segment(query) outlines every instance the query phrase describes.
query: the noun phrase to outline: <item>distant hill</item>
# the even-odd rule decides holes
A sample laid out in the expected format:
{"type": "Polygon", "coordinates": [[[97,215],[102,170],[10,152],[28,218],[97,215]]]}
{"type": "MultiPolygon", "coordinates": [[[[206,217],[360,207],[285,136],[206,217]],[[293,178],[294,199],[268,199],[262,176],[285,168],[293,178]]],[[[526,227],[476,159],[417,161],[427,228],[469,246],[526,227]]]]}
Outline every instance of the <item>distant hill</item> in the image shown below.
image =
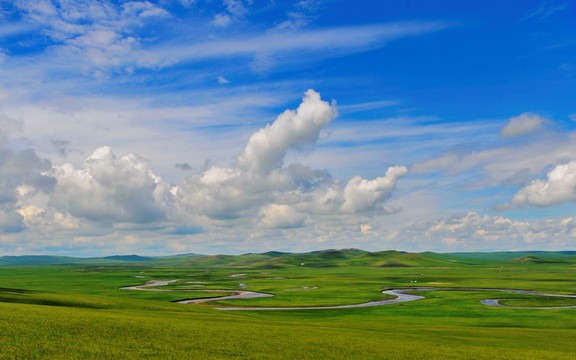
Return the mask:
{"type": "Polygon", "coordinates": [[[32,266],[57,265],[100,266],[162,266],[185,267],[230,267],[277,268],[301,266],[312,267],[441,267],[468,266],[487,266],[498,265],[516,266],[530,264],[556,264],[561,263],[576,264],[576,251],[547,252],[543,251],[519,252],[484,252],[462,253],[437,253],[431,252],[411,253],[392,250],[372,252],[356,249],[330,249],[303,253],[294,253],[271,251],[260,253],[250,253],[239,255],[202,255],[193,253],[158,257],[145,257],[137,255],[117,255],[104,257],[84,258],[60,256],[37,255],[33,256],[8,256],[0,257],[0,266],[11,266],[28,265],[32,266]]]}
{"type": "Polygon", "coordinates": [[[482,252],[456,253],[440,254],[446,258],[469,264],[501,263],[520,263],[524,262],[541,263],[566,262],[576,263],[576,251],[559,251],[555,252],[549,251],[522,251],[518,252],[482,252]]]}
{"type": "Polygon", "coordinates": [[[29,255],[27,256],[6,256],[0,257],[0,265],[6,266],[9,265],[51,265],[66,264],[75,262],[79,258],[59,256],[37,255],[29,255]]]}
{"type": "MultiPolygon", "coordinates": [[[[61,256],[37,255],[28,255],[24,256],[6,256],[0,257],[0,266],[18,266],[22,265],[31,266],[54,265],[123,265],[148,264],[156,262],[162,262],[163,259],[170,259],[173,257],[144,257],[136,255],[118,255],[103,257],[85,258],[61,256]]],[[[195,256],[202,256],[204,255],[191,254],[181,255],[184,262],[195,256]]]]}
{"type": "Polygon", "coordinates": [[[277,268],[297,266],[318,267],[370,266],[375,267],[411,267],[434,266],[453,266],[452,263],[440,259],[430,258],[420,254],[406,253],[394,251],[370,252],[358,249],[330,249],[305,253],[287,253],[269,252],[258,254],[251,253],[235,256],[219,255],[190,259],[186,265],[197,267],[211,267],[230,266],[264,268],[277,268]]]}
{"type": "MultiPolygon", "coordinates": [[[[273,257],[276,257],[286,255],[290,253],[284,252],[273,251],[269,251],[267,252],[261,254],[261,255],[273,257]]],[[[248,255],[250,254],[245,254],[248,255]]]]}
{"type": "Polygon", "coordinates": [[[523,256],[509,260],[510,263],[532,263],[536,264],[555,263],[565,263],[570,259],[565,259],[557,257],[552,256],[552,257],[548,256],[548,257],[537,256],[532,254],[524,256],[523,256]]]}
{"type": "Polygon", "coordinates": [[[113,255],[115,256],[111,256],[100,258],[101,259],[116,260],[125,261],[146,261],[153,260],[156,258],[150,257],[143,257],[136,255],[113,255]]]}

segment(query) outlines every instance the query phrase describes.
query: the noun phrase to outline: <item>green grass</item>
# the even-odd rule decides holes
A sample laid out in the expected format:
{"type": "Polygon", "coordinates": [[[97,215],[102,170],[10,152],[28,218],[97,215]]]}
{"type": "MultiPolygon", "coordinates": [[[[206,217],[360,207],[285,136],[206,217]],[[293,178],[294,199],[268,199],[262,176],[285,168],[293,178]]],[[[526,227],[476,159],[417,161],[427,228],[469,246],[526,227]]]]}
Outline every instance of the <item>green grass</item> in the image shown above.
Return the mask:
{"type": "MultiPolygon", "coordinates": [[[[424,286],[449,288],[457,287],[511,288],[553,293],[572,293],[576,291],[576,267],[571,263],[513,262],[507,263],[478,260],[476,265],[456,263],[443,267],[432,261],[428,266],[393,267],[361,265],[368,253],[335,252],[318,254],[316,266],[286,265],[270,269],[261,266],[262,257],[277,260],[285,255],[246,255],[255,263],[226,266],[220,259],[204,266],[70,266],[0,267],[0,359],[358,359],[576,359],[576,309],[554,310],[512,309],[483,306],[479,300],[491,298],[508,298],[504,303],[519,306],[542,306],[538,304],[576,303],[575,299],[540,297],[489,291],[434,291],[420,292],[426,299],[408,303],[360,309],[230,312],[215,310],[212,306],[300,306],[350,304],[385,298],[379,291],[388,288],[424,286]],[[240,283],[245,284],[247,290],[274,293],[276,297],[268,298],[223,301],[198,305],[184,305],[170,302],[179,299],[221,295],[209,289],[241,290],[240,283]],[[164,289],[201,289],[209,292],[160,292],[119,290],[123,286],[144,284],[149,280],[167,280],[180,279],[164,289]],[[246,274],[241,277],[229,277],[240,273],[246,274]],[[339,266],[325,266],[331,261],[339,266]]],[[[427,262],[418,257],[387,253],[374,256],[379,261],[427,262]]]]}
{"type": "Polygon", "coordinates": [[[547,297],[530,297],[532,298],[512,299],[505,299],[500,301],[501,304],[509,306],[528,307],[555,307],[572,306],[576,306],[576,298],[569,298],[547,297]]]}
{"type": "Polygon", "coordinates": [[[569,358],[572,349],[567,344],[570,338],[565,330],[544,330],[505,328],[488,329],[480,328],[464,333],[461,327],[440,325],[432,329],[428,326],[396,325],[369,323],[365,327],[342,319],[321,325],[316,321],[284,321],[246,318],[237,314],[218,313],[218,319],[210,312],[199,307],[187,313],[174,312],[167,307],[160,317],[155,311],[121,311],[43,307],[13,304],[0,304],[1,313],[8,315],[6,320],[18,326],[6,326],[7,322],[0,322],[3,344],[2,359],[218,359],[231,358],[254,359],[448,359],[546,359],[569,358]]]}

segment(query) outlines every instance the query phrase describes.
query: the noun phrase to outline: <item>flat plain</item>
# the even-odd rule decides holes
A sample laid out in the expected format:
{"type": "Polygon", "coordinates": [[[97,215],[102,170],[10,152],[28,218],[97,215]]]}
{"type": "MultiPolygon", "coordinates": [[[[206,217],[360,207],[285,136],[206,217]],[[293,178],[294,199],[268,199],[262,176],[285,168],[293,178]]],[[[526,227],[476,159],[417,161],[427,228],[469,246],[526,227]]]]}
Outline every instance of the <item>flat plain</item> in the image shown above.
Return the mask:
{"type": "Polygon", "coordinates": [[[261,311],[220,311],[216,307],[320,306],[354,304],[387,298],[381,290],[419,287],[515,289],[557,294],[576,294],[576,257],[574,253],[527,253],[413,254],[390,251],[373,253],[350,249],[300,254],[269,253],[234,256],[105,259],[89,260],[60,259],[49,265],[29,265],[40,259],[0,258],[6,265],[0,267],[0,359],[401,359],[572,359],[576,357],[576,309],[531,309],[492,307],[479,303],[485,299],[502,299],[504,305],[544,307],[576,305],[576,299],[534,296],[493,291],[451,290],[417,292],[426,299],[404,303],[356,309],[261,311]],[[220,296],[218,289],[272,293],[274,297],[209,302],[198,305],[177,304],[175,300],[220,296]],[[178,280],[158,289],[176,291],[127,291],[120,287],[145,284],[152,280],[178,280]],[[189,292],[184,290],[206,290],[201,292],[189,292]]]}

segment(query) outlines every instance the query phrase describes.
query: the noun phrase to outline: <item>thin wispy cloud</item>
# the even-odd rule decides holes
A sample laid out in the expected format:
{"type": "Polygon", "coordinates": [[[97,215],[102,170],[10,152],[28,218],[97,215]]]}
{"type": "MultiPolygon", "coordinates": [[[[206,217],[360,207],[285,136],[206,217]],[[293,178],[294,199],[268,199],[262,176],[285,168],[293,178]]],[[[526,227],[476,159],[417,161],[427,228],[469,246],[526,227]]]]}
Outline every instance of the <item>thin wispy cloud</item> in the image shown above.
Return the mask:
{"type": "Polygon", "coordinates": [[[262,35],[191,44],[185,46],[177,45],[166,47],[160,47],[154,50],[159,53],[166,54],[166,58],[176,61],[199,61],[224,57],[236,57],[253,56],[260,53],[270,53],[307,52],[316,53],[326,51],[330,51],[334,53],[352,53],[384,46],[387,42],[405,37],[416,36],[445,29],[450,25],[440,22],[409,22],[386,24],[299,31],[294,33],[270,33],[262,35]]]}
{"type": "Polygon", "coordinates": [[[351,113],[355,112],[373,110],[386,107],[396,106],[401,104],[401,102],[393,100],[384,100],[380,101],[376,101],[357,104],[339,105],[339,111],[342,113],[351,113]]]}
{"type": "Polygon", "coordinates": [[[531,20],[541,21],[558,13],[564,11],[568,9],[571,4],[567,2],[561,3],[557,3],[555,4],[547,2],[542,2],[542,3],[525,15],[520,21],[524,21],[531,20]]]}
{"type": "Polygon", "coordinates": [[[13,37],[24,34],[30,33],[40,28],[39,24],[29,23],[24,22],[22,23],[2,23],[2,26],[0,26],[0,39],[3,39],[13,37]]]}
{"type": "Polygon", "coordinates": [[[503,127],[500,133],[502,137],[515,137],[527,134],[541,129],[545,123],[550,121],[536,114],[529,113],[525,113],[515,117],[511,118],[509,123],[503,127]]]}
{"type": "Polygon", "coordinates": [[[231,82],[225,78],[221,76],[220,75],[217,79],[218,83],[221,84],[228,84],[231,82]]]}

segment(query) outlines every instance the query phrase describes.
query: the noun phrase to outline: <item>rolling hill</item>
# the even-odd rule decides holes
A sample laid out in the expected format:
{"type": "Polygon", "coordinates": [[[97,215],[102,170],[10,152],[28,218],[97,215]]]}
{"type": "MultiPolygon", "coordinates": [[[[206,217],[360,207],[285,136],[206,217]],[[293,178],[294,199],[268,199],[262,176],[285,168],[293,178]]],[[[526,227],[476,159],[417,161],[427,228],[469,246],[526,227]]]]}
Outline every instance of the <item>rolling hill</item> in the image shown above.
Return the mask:
{"type": "Polygon", "coordinates": [[[432,252],[411,253],[392,250],[372,252],[356,249],[329,249],[325,250],[302,253],[292,253],[273,251],[261,253],[250,253],[239,255],[202,255],[193,253],[158,257],[146,257],[135,255],[118,255],[103,257],[85,258],[62,256],[36,255],[20,256],[6,256],[0,257],[0,266],[14,266],[27,265],[31,266],[52,265],[136,266],[218,267],[280,268],[301,266],[314,267],[442,267],[469,266],[488,266],[492,264],[505,264],[509,265],[530,263],[535,264],[570,263],[576,264],[576,251],[549,252],[543,251],[521,252],[436,253],[432,252]]]}

